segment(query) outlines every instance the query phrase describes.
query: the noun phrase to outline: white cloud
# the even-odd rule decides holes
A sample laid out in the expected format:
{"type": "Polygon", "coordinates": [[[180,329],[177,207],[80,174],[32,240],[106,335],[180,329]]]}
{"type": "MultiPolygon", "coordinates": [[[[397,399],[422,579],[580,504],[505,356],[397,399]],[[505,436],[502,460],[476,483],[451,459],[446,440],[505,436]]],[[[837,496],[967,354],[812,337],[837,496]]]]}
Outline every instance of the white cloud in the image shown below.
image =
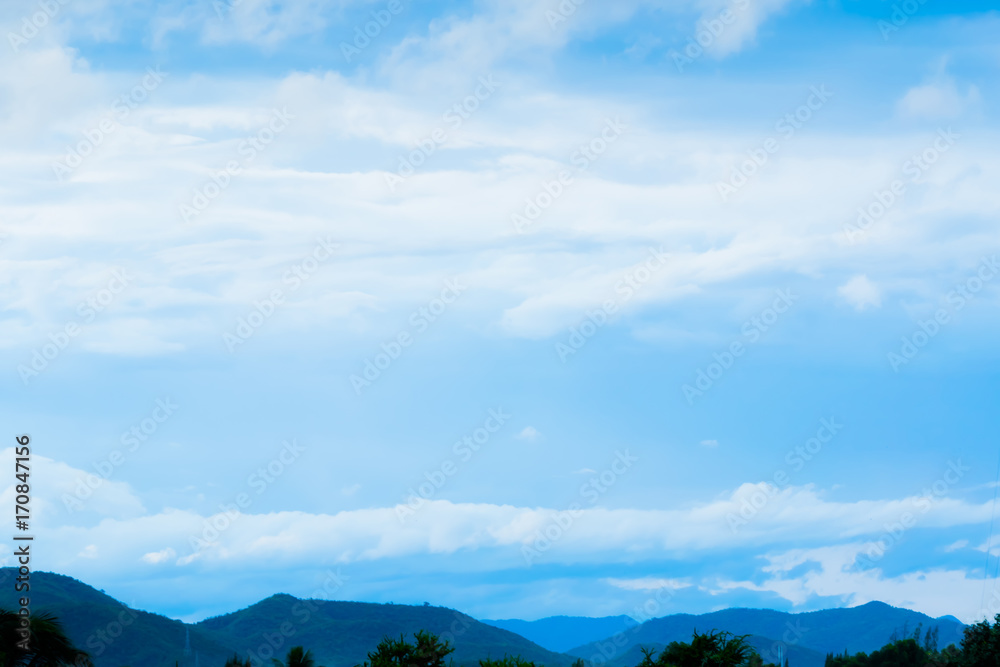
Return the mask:
{"type": "MultiPolygon", "coordinates": [[[[13,308],[0,329],[0,345],[30,349],[65,322],[110,268],[88,253],[119,257],[139,275],[126,294],[89,326],[74,346],[93,354],[160,355],[220,345],[219,338],[308,251],[316,236],[329,233],[328,211],[338,210],[337,236],[343,250],[264,327],[275,336],[311,330],[363,331],[408,315],[446,275],[426,247],[438,248],[486,294],[465,316],[517,338],[562,335],[610,297],[621,306],[612,326],[643,326],[633,316],[696,296],[724,296],[746,279],[784,272],[821,276],[857,270],[855,257],[830,253],[830,216],[850,217],[842,192],[866,192],[898,167],[896,156],[912,148],[912,136],[893,139],[876,148],[850,136],[803,136],[741,192],[740,214],[712,201],[710,193],[731,160],[732,145],[751,145],[756,138],[677,132],[648,119],[640,108],[581,94],[554,95],[509,87],[468,123],[393,195],[381,172],[395,168],[396,158],[441,123],[441,112],[403,89],[379,88],[329,72],[255,81],[244,87],[231,82],[171,79],[111,137],[71,177],[88,188],[63,188],[46,180],[66,141],[34,148],[0,163],[0,172],[19,184],[26,169],[33,171],[23,196],[47,203],[32,207],[0,206],[16,257],[3,266],[15,277],[0,293],[13,308]],[[508,216],[572,154],[573,147],[599,130],[608,112],[628,118],[631,129],[521,237],[513,232],[508,216]],[[274,106],[287,106],[296,117],[292,125],[190,225],[181,225],[176,207],[217,167],[238,156],[236,146],[274,106]],[[624,275],[663,244],[671,260],[626,300],[619,291],[624,275]],[[341,155],[361,140],[385,150],[385,159],[320,166],[313,155],[341,155]],[[189,99],[206,85],[231,86],[227,100],[192,105],[189,99]],[[627,175],[637,169],[649,173],[646,182],[631,182],[627,175]],[[109,252],[121,244],[132,249],[126,258],[109,252]],[[236,225],[253,238],[231,237],[236,225]],[[499,212],[487,222],[479,213],[484,210],[499,212]],[[55,299],[52,284],[65,285],[55,299]]],[[[959,235],[950,219],[989,217],[1000,203],[1000,194],[988,184],[1000,176],[1000,158],[986,149],[988,138],[949,156],[949,167],[935,170],[935,210],[926,212],[912,197],[896,204],[893,214],[910,218],[905,230],[883,225],[886,244],[866,248],[865,263],[877,263],[904,252],[928,274],[980,250],[975,234],[959,235]],[[953,234],[948,245],[929,241],[940,234],[953,234]]],[[[18,137],[38,135],[30,127],[39,118],[75,140],[108,110],[117,82],[89,73],[63,51],[28,56],[7,74],[2,131],[18,137]],[[35,110],[33,98],[17,92],[38,78],[60,82],[51,89],[74,90],[73,105],[49,98],[35,110]]],[[[845,296],[858,309],[878,305],[878,297],[849,282],[845,296]]],[[[466,81],[455,85],[456,95],[466,95],[466,81]]]]}
{"type": "Polygon", "coordinates": [[[859,312],[863,311],[869,307],[879,308],[882,303],[880,289],[864,274],[852,277],[847,283],[837,288],[838,294],[859,312]]]}
{"type": "Polygon", "coordinates": [[[719,445],[719,441],[712,439],[714,440],[702,440],[699,444],[704,447],[709,448],[717,448],[719,445]]]}
{"type": "MultiPolygon", "coordinates": [[[[295,512],[204,516],[172,509],[133,518],[107,518],[95,525],[79,525],[72,515],[45,523],[47,535],[67,547],[61,554],[78,553],[91,544],[103,544],[101,563],[124,567],[139,561],[157,564],[173,561],[178,566],[253,568],[275,563],[304,565],[319,557],[342,563],[374,561],[424,554],[451,554],[476,551],[490,552],[490,563],[511,566],[522,560],[521,547],[532,544],[539,532],[559,518],[559,510],[430,500],[403,523],[394,507],[345,511],[330,515],[295,512]]],[[[914,513],[921,527],[949,527],[987,522],[992,507],[945,498],[925,504],[918,497],[884,501],[828,502],[811,487],[790,487],[777,492],[763,483],[742,485],[728,497],[683,508],[653,510],[585,508],[545,554],[552,562],[676,556],[706,549],[731,549],[782,541],[836,540],[880,533],[882,524],[894,522],[905,512],[914,513]],[[746,518],[745,507],[757,507],[753,515],[746,518]]],[[[52,555],[46,565],[62,572],[74,565],[74,557],[52,555]]]]}
{"type": "MultiPolygon", "coordinates": [[[[764,556],[770,564],[761,570],[772,575],[761,583],[718,579],[713,592],[719,594],[741,589],[774,593],[796,605],[802,605],[815,596],[841,598],[847,606],[856,606],[875,601],[922,612],[934,617],[951,614],[967,623],[982,619],[984,611],[978,607],[986,582],[962,570],[918,570],[887,578],[879,568],[859,570],[853,567],[856,557],[866,552],[868,544],[855,543],[810,549],[798,549],[764,556]],[[786,578],[785,573],[810,562],[814,565],[809,571],[795,578],[786,578]],[[955,609],[956,601],[968,601],[959,609],[955,609]]],[[[1000,611],[996,600],[990,600],[991,612],[1000,611]]]]}
{"type": "Polygon", "coordinates": [[[706,7],[696,29],[710,37],[702,37],[702,43],[707,43],[705,50],[716,58],[722,58],[738,52],[754,42],[760,27],[770,16],[781,11],[791,4],[795,4],[797,0],[746,0],[738,2],[734,0],[710,0],[699,4],[706,7]],[[727,10],[733,18],[727,21],[722,20],[722,13],[727,10]]]}
{"type": "Polygon", "coordinates": [[[898,112],[905,117],[932,120],[945,120],[958,118],[980,103],[979,89],[970,83],[962,92],[953,78],[942,73],[931,81],[909,89],[897,104],[898,112]]]}
{"type": "Polygon", "coordinates": [[[944,548],[944,552],[948,553],[960,550],[966,548],[969,544],[969,540],[963,539],[955,542],[945,547],[944,548]]]}
{"type": "Polygon", "coordinates": [[[540,435],[538,431],[532,426],[527,426],[514,437],[523,440],[533,441],[537,439],[540,435]]]}
{"type": "MultiPolygon", "coordinates": [[[[118,466],[113,465],[109,458],[113,450],[109,449],[108,455],[93,461],[93,470],[78,469],[38,454],[32,454],[33,476],[33,491],[32,506],[35,521],[47,526],[82,517],[91,520],[95,517],[118,519],[127,519],[143,515],[146,511],[141,500],[128,483],[115,479],[124,475],[122,471],[130,464],[125,452],[119,452],[123,457],[123,462],[118,466]]],[[[13,507],[16,494],[15,486],[11,485],[0,491],[0,501],[13,507]]],[[[11,447],[0,451],[0,462],[9,462],[9,467],[13,469],[15,450],[11,447]]]]}
{"type": "Polygon", "coordinates": [[[143,555],[141,559],[144,562],[150,564],[155,565],[175,560],[177,557],[177,553],[171,548],[167,548],[156,552],[151,552],[143,555]]]}
{"type": "Polygon", "coordinates": [[[660,590],[666,588],[672,590],[678,590],[691,587],[693,585],[687,580],[650,577],[630,579],[606,578],[603,581],[617,588],[633,591],[641,591],[660,590]]]}

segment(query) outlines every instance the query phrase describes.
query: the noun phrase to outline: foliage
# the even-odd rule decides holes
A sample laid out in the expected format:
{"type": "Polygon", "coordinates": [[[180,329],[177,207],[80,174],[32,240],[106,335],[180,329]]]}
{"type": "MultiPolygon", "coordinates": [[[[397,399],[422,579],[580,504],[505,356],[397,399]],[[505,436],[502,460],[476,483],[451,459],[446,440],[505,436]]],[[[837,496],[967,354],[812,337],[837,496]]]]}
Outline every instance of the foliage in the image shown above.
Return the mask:
{"type": "Polygon", "coordinates": [[[905,624],[902,631],[894,631],[890,638],[890,643],[869,655],[863,652],[852,655],[827,655],[825,667],[1000,667],[1000,613],[992,626],[987,620],[965,627],[960,649],[952,644],[938,651],[938,626],[923,631],[920,624],[911,634],[905,624]]]}
{"type": "Polygon", "coordinates": [[[241,661],[237,654],[234,654],[232,658],[228,659],[223,667],[253,667],[252,663],[249,657],[244,661],[241,661]]]}
{"type": "Polygon", "coordinates": [[[0,608],[0,644],[4,652],[0,654],[0,667],[55,667],[67,665],[75,665],[79,667],[90,667],[91,663],[88,654],[75,648],[65,634],[61,624],[53,615],[45,613],[30,615],[29,620],[29,638],[27,651],[18,647],[22,638],[18,633],[21,621],[19,614],[0,608]]]}
{"type": "Polygon", "coordinates": [[[423,630],[413,633],[417,644],[412,644],[406,641],[402,634],[398,640],[387,636],[378,644],[375,651],[368,654],[369,661],[364,663],[365,667],[444,667],[444,658],[455,650],[448,642],[439,640],[438,636],[423,630]]]}
{"type": "Polygon", "coordinates": [[[275,667],[316,667],[314,659],[310,651],[305,651],[303,646],[297,646],[290,649],[284,664],[280,660],[274,659],[272,661],[275,667]]]}
{"type": "Polygon", "coordinates": [[[761,660],[756,651],[746,640],[749,635],[738,636],[728,632],[711,631],[705,634],[699,634],[695,629],[691,642],[671,642],[656,658],[654,650],[642,648],[643,658],[637,667],[724,667],[751,666],[751,661],[755,655],[757,661],[761,660]]]}
{"type": "MultiPolygon", "coordinates": [[[[495,660],[490,658],[482,659],[478,661],[480,667],[536,667],[534,662],[522,659],[521,656],[509,656],[505,654],[503,658],[499,660],[495,660]]],[[[583,659],[579,659],[573,663],[574,667],[578,666],[583,667],[583,659]]]]}
{"type": "Polygon", "coordinates": [[[961,644],[962,659],[963,667],[997,667],[1000,663],[1000,614],[996,614],[993,626],[986,620],[966,627],[961,644]]]}
{"type": "Polygon", "coordinates": [[[838,656],[827,655],[825,667],[929,667],[933,662],[933,656],[918,643],[913,637],[905,639],[897,639],[869,655],[864,652],[860,652],[854,655],[845,654],[838,656]]]}

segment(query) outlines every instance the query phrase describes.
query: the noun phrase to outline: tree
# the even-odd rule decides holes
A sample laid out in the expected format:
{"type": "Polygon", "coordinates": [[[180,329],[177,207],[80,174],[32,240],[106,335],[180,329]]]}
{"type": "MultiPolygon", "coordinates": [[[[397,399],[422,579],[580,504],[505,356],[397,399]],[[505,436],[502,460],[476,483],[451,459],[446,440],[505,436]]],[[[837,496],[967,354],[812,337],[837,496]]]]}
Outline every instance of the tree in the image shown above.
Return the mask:
{"type": "Polygon", "coordinates": [[[253,666],[249,657],[244,661],[241,661],[238,655],[234,654],[234,656],[226,661],[224,667],[253,667],[253,666]]]}
{"type": "Polygon", "coordinates": [[[965,667],[997,667],[1000,663],[1000,614],[996,614],[994,626],[987,620],[968,626],[964,630],[963,638],[961,642],[962,662],[965,667]]]}
{"type": "Polygon", "coordinates": [[[929,660],[927,653],[923,650],[915,639],[907,638],[885,646],[871,654],[867,661],[867,667],[926,667],[929,660]]]}
{"type": "Polygon", "coordinates": [[[32,614],[28,620],[28,639],[26,646],[19,632],[21,625],[21,618],[18,614],[0,608],[0,646],[4,647],[0,657],[0,667],[31,667],[92,666],[87,652],[76,649],[66,636],[60,622],[54,615],[48,613],[32,614]]]}
{"type": "MultiPolygon", "coordinates": [[[[315,661],[310,651],[305,651],[303,646],[297,646],[291,648],[288,653],[284,664],[279,659],[271,659],[275,667],[315,667],[315,661]]],[[[249,659],[246,664],[249,666],[249,659]]]]}
{"type": "Polygon", "coordinates": [[[938,653],[938,647],[939,627],[935,626],[932,628],[928,628],[925,634],[923,645],[924,650],[930,653],[938,653]]]}
{"type": "MultiPolygon", "coordinates": [[[[522,659],[521,656],[509,656],[505,654],[502,660],[495,660],[488,658],[479,660],[479,667],[536,667],[534,662],[522,659]]],[[[579,659],[573,663],[574,667],[579,663],[579,667],[583,667],[583,660],[579,659]]]]}
{"type": "Polygon", "coordinates": [[[444,667],[444,658],[455,650],[447,640],[442,641],[435,635],[422,630],[413,634],[416,641],[415,645],[406,641],[402,634],[398,640],[385,636],[373,652],[368,654],[369,661],[364,663],[365,667],[444,667]]]}
{"type": "Polygon", "coordinates": [[[655,659],[653,650],[641,647],[643,658],[637,667],[754,667],[762,667],[762,661],[756,651],[745,639],[751,635],[736,636],[728,632],[711,631],[705,634],[699,634],[695,629],[691,643],[671,642],[655,659]]]}

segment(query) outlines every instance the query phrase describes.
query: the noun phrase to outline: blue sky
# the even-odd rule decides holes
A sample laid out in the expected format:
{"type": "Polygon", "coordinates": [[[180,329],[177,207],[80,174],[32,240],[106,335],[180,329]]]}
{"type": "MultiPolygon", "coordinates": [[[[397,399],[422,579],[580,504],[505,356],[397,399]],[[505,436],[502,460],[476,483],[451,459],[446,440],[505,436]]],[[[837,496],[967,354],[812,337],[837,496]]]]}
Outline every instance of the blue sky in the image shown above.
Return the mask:
{"type": "MultiPolygon", "coordinates": [[[[1000,611],[996,571],[1000,540],[990,529],[997,474],[998,307],[997,88],[1000,16],[985,3],[760,0],[410,3],[311,0],[219,2],[17,2],[0,9],[0,124],[4,145],[0,257],[5,273],[0,331],[4,424],[34,441],[35,566],[78,577],[136,606],[190,621],[244,606],[278,591],[310,596],[333,571],[344,577],[340,599],[445,604],[482,618],[620,614],[658,598],[664,615],[746,605],[800,611],[878,601],[969,621],[1000,611]]],[[[4,481],[3,502],[12,507],[16,490],[4,481]]]]}

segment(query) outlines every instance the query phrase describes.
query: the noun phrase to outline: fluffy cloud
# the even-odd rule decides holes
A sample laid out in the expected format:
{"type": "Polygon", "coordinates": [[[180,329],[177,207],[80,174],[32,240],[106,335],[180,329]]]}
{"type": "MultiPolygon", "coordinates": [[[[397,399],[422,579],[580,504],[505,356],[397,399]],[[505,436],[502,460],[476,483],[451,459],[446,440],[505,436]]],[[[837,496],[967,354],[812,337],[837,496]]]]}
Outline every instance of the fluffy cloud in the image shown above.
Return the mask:
{"type": "Polygon", "coordinates": [[[607,583],[617,588],[633,591],[645,591],[666,589],[675,590],[685,589],[693,585],[690,582],[681,580],[649,577],[634,579],[624,579],[610,578],[603,580],[607,583]]]}
{"type": "Polygon", "coordinates": [[[977,105],[980,100],[979,90],[974,84],[966,86],[964,92],[960,90],[955,80],[949,76],[942,74],[933,80],[909,89],[898,103],[899,113],[905,117],[930,120],[945,120],[958,118],[977,105]]]}
{"type": "Polygon", "coordinates": [[[880,290],[866,275],[859,275],[853,277],[845,284],[837,288],[838,294],[857,310],[862,311],[869,307],[879,308],[882,304],[880,290]]]}
{"type": "Polygon", "coordinates": [[[917,610],[934,617],[953,614],[967,623],[993,616],[1000,608],[1000,599],[991,598],[984,610],[978,603],[987,585],[997,591],[997,581],[988,582],[961,569],[920,570],[886,577],[880,569],[857,569],[854,562],[870,548],[868,543],[854,543],[811,549],[798,549],[762,556],[769,563],[761,570],[769,575],[762,582],[718,580],[713,590],[716,595],[739,589],[771,592],[799,606],[815,596],[843,599],[847,606],[857,606],[873,601],[880,601],[895,606],[917,610]],[[808,566],[806,572],[793,577],[788,574],[801,566],[808,566]],[[955,608],[955,600],[965,601],[960,610],[955,608]]]}

